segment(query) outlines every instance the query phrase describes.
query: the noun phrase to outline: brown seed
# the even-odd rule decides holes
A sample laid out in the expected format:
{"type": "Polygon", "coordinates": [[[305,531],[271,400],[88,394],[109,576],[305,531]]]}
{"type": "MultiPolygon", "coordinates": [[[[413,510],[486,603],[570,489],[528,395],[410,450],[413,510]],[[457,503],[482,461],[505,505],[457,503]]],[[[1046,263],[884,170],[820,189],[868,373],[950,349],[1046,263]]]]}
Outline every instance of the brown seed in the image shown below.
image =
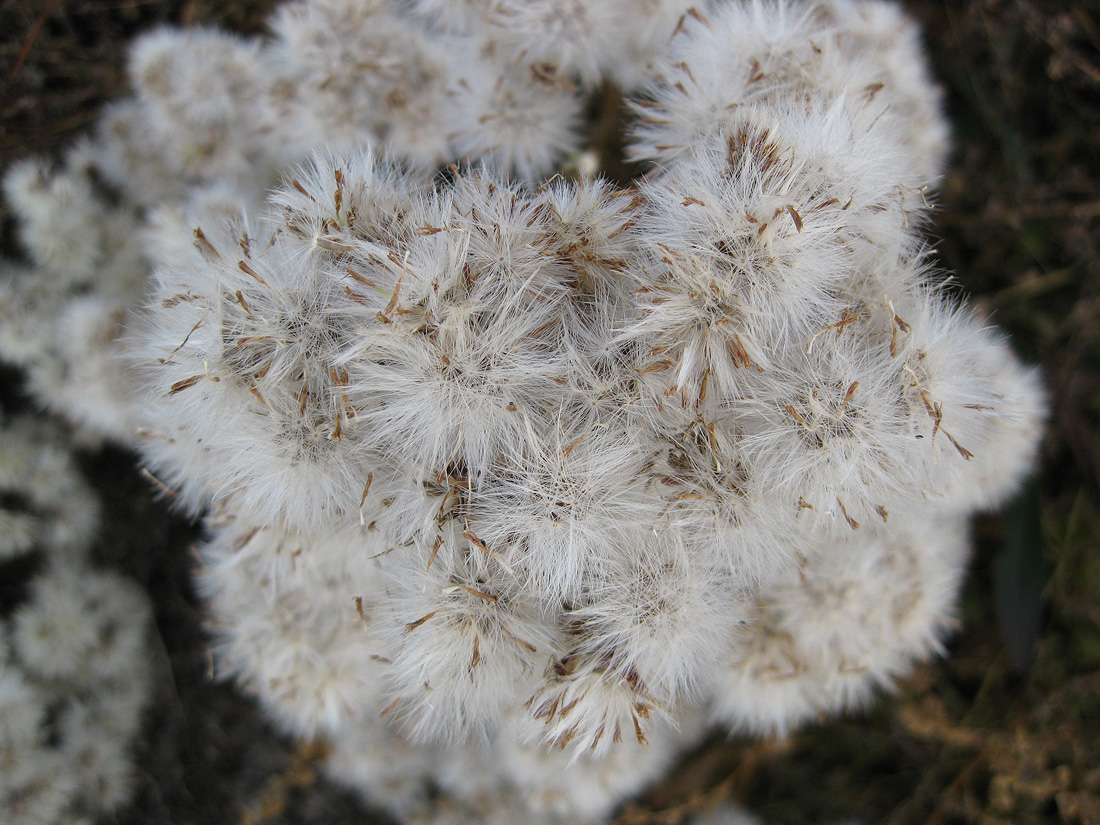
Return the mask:
{"type": "Polygon", "coordinates": [[[841,410],[841,415],[843,415],[855,391],[859,387],[859,382],[855,380],[849,387],[844,398],[841,410]]]}
{"type": "Polygon", "coordinates": [[[174,395],[187,389],[193,386],[205,377],[203,374],[197,374],[176,382],[171,386],[168,395],[174,395]]]}
{"type": "Polygon", "coordinates": [[[838,497],[836,500],[846,521],[852,530],[856,530],[860,528],[860,523],[849,515],[843,503],[838,497]]]}
{"type": "Polygon", "coordinates": [[[787,205],[786,208],[791,217],[794,222],[797,232],[801,233],[803,226],[803,222],[801,216],[792,205],[787,205]]]}
{"type": "Polygon", "coordinates": [[[237,262],[239,269],[253,278],[266,287],[270,288],[266,281],[249,265],[245,261],[241,260],[237,262]]]}
{"type": "Polygon", "coordinates": [[[499,597],[493,594],[474,588],[464,585],[459,584],[458,587],[476,597],[488,602],[493,603],[498,602],[499,597]]]}
{"type": "Polygon", "coordinates": [[[346,253],[353,252],[356,248],[354,244],[351,244],[330,236],[316,236],[314,242],[317,246],[328,251],[339,253],[346,253]]]}
{"type": "Polygon", "coordinates": [[[220,258],[220,255],[216,249],[208,239],[203,231],[200,227],[196,227],[194,231],[194,236],[200,249],[212,254],[215,258],[220,258]]]}
{"type": "Polygon", "coordinates": [[[373,473],[369,471],[368,477],[362,492],[361,500],[359,506],[361,509],[366,499],[373,481],[373,473]]]}
{"type": "Polygon", "coordinates": [[[314,200],[313,196],[309,193],[297,179],[292,179],[291,184],[297,191],[308,198],[312,201],[314,200]]]}
{"type": "Polygon", "coordinates": [[[439,608],[427,614],[416,621],[406,624],[405,627],[407,631],[413,631],[434,617],[439,612],[439,608]]]}
{"type": "Polygon", "coordinates": [[[436,539],[433,545],[429,560],[425,571],[429,571],[433,563],[444,540],[441,535],[437,535],[436,539]]]}

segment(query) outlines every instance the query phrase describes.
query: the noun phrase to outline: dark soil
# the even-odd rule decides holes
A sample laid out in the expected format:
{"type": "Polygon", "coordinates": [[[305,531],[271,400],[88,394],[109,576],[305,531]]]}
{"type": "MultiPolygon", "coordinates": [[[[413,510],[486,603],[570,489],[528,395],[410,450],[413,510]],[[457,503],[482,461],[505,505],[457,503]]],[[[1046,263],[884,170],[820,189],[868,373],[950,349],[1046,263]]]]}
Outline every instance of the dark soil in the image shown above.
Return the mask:
{"type": "MultiPolygon", "coordinates": [[[[935,75],[945,87],[957,145],[931,234],[942,269],[957,272],[957,283],[1013,340],[1022,357],[1042,366],[1051,402],[1051,420],[1037,477],[1003,513],[980,518],[974,528],[976,551],[956,634],[944,658],[921,666],[888,698],[866,714],[825,722],[782,742],[747,742],[716,735],[668,780],[620,812],[619,825],[678,825],[692,812],[731,797],[772,823],[830,822],[853,817],[885,825],[1100,823],[1100,89],[1100,10],[1096,3],[1041,0],[907,0],[904,5],[923,23],[935,75]]],[[[189,825],[384,822],[349,794],[320,778],[315,766],[323,746],[289,742],[273,733],[252,701],[212,678],[202,610],[189,584],[195,529],[154,499],[153,488],[134,469],[136,458],[117,449],[84,457],[88,477],[102,492],[108,517],[98,552],[102,561],[125,571],[148,588],[156,608],[158,689],[137,755],[138,779],[132,807],[106,820],[115,825],[147,823],[189,825]]],[[[259,32],[270,0],[0,0],[0,165],[25,155],[55,153],[91,126],[103,101],[125,92],[125,43],[154,25],[214,25],[259,32]]],[[[0,401],[6,411],[27,407],[14,372],[0,371],[0,401]]],[[[10,222],[0,210],[0,248],[14,255],[10,222]]]]}

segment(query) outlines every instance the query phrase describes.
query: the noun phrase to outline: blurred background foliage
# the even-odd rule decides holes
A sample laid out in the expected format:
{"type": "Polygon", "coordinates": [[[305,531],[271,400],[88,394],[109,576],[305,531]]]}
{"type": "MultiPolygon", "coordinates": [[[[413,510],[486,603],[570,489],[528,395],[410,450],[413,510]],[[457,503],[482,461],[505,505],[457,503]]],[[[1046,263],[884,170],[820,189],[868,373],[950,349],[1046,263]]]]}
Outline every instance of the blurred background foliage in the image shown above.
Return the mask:
{"type": "MultiPolygon", "coordinates": [[[[884,825],[1100,823],[1100,10],[1098,3],[1057,0],[905,0],[903,4],[922,24],[935,76],[943,86],[956,147],[929,234],[940,269],[956,273],[953,286],[1010,335],[1022,358],[1042,368],[1051,403],[1049,429],[1037,475],[1003,512],[982,517],[974,525],[975,553],[959,616],[959,630],[942,658],[919,666],[893,696],[864,713],[822,723],[783,741],[752,742],[716,734],[666,781],[621,811],[618,825],[675,825],[722,799],[737,799],[770,823],[824,823],[853,818],[884,825]]],[[[111,820],[113,824],[336,825],[385,821],[317,774],[324,743],[288,743],[268,730],[253,702],[212,678],[201,609],[189,585],[195,531],[155,502],[131,455],[111,449],[83,456],[85,469],[104,496],[109,517],[97,550],[102,561],[123,569],[147,586],[156,604],[159,641],[157,705],[148,716],[133,807],[111,820]]],[[[27,154],[54,154],[91,126],[103,102],[125,91],[125,43],[155,24],[215,25],[258,34],[272,0],[0,0],[0,166],[27,154]]],[[[0,403],[7,412],[28,409],[16,373],[0,370],[0,403]]],[[[15,255],[12,222],[0,204],[0,250],[15,255]]],[[[18,571],[6,570],[3,590],[10,595],[18,571]]],[[[616,112],[604,102],[595,112],[616,112]]]]}

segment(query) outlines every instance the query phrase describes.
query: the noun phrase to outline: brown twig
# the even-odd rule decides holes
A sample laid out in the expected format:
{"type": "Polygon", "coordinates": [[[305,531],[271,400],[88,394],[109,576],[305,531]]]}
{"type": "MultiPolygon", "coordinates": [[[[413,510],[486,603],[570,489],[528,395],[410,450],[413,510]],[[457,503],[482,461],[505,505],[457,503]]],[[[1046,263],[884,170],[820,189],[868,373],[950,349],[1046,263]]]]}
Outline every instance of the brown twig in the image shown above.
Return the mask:
{"type": "Polygon", "coordinates": [[[5,80],[4,86],[0,92],[0,110],[2,110],[8,93],[39,36],[47,20],[58,11],[66,0],[51,0],[50,4],[43,11],[33,25],[25,40],[17,57],[5,80]]]}

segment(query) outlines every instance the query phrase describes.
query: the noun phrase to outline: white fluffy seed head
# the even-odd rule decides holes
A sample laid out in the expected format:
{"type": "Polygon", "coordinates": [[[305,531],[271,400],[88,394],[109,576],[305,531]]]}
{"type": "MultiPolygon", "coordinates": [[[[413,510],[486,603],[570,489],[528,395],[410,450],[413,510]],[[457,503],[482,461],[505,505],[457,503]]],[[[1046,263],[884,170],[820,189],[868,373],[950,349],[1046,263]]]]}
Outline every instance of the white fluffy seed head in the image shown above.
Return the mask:
{"type": "Polygon", "coordinates": [[[919,292],[909,301],[896,304],[897,323],[905,324],[903,354],[909,403],[925,421],[924,435],[938,457],[935,479],[928,484],[928,497],[938,507],[955,513],[995,506],[1012,494],[1035,459],[1046,413],[1045,394],[1035,371],[1023,367],[1011,353],[1004,339],[973,313],[936,294],[919,292]]]}
{"type": "Polygon", "coordinates": [[[161,245],[184,253],[157,272],[158,284],[140,343],[148,370],[149,455],[169,470],[171,487],[178,477],[187,481],[180,492],[193,505],[213,497],[236,497],[238,507],[250,508],[261,523],[278,520],[304,530],[334,524],[355,510],[376,461],[367,431],[360,427],[344,360],[358,347],[363,331],[383,325],[382,315],[402,276],[402,261],[388,245],[410,231],[402,217],[410,186],[391,171],[378,170],[370,156],[348,165],[334,165],[321,158],[274,197],[270,217],[276,229],[257,228],[244,217],[199,225],[179,222],[168,227],[179,235],[161,245]],[[251,462],[233,461],[246,454],[251,462]]]}
{"type": "Polygon", "coordinates": [[[134,421],[129,396],[131,379],[119,362],[119,339],[131,304],[142,292],[145,266],[140,249],[137,217],[130,208],[113,203],[103,191],[86,142],[71,148],[55,168],[33,160],[14,165],[4,177],[4,191],[19,220],[19,238],[36,269],[5,265],[0,291],[0,334],[4,360],[16,362],[27,371],[29,388],[42,403],[78,422],[89,433],[129,441],[133,434],[134,421]]]}
{"type": "Polygon", "coordinates": [[[146,34],[132,45],[129,55],[129,75],[138,97],[166,114],[214,131],[237,116],[242,99],[253,89],[256,67],[256,46],[222,31],[198,28],[179,30],[165,28],[146,34]]]}
{"type": "Polygon", "coordinates": [[[292,116],[288,125],[275,124],[276,131],[287,131],[292,139],[308,146],[354,147],[366,139],[385,145],[393,155],[430,168],[451,158],[444,114],[453,50],[389,9],[386,3],[354,3],[341,0],[290,3],[279,10],[272,23],[277,39],[269,51],[272,61],[280,65],[283,77],[271,88],[272,105],[292,116]]]}
{"type": "Polygon", "coordinates": [[[211,539],[199,551],[204,563],[199,582],[213,613],[212,626],[217,633],[216,668],[219,675],[232,676],[242,687],[263,697],[266,708],[283,728],[307,736],[338,730],[381,701],[386,648],[373,629],[378,610],[378,594],[383,582],[376,557],[384,545],[366,528],[350,528],[336,532],[304,535],[256,523],[224,512],[213,523],[220,525],[211,539]]]}
{"type": "Polygon", "coordinates": [[[31,602],[23,606],[15,619],[12,639],[21,659],[32,672],[42,679],[76,679],[88,667],[91,658],[97,651],[99,636],[98,628],[87,620],[87,608],[77,580],[72,576],[44,576],[35,581],[35,591],[31,602]]]}
{"type": "Polygon", "coordinates": [[[823,101],[836,101],[853,121],[877,136],[879,148],[893,154],[903,183],[917,189],[936,181],[942,165],[945,128],[939,112],[939,93],[920,69],[903,68],[912,61],[914,45],[911,32],[901,15],[882,15],[870,5],[840,0],[836,2],[791,3],[757,0],[744,4],[726,4],[685,15],[670,44],[669,52],[656,70],[657,80],[647,89],[649,100],[638,106],[639,121],[633,153],[667,163],[700,145],[730,133],[742,107],[756,105],[813,109],[823,101]],[[878,38],[870,32],[890,31],[889,38],[878,38]]]}
{"type": "Polygon", "coordinates": [[[194,28],[183,30],[159,29],[137,40],[130,54],[129,75],[141,107],[140,118],[142,133],[132,133],[133,142],[158,158],[161,174],[168,170],[188,184],[233,180],[243,188],[264,186],[278,148],[268,143],[272,118],[265,107],[265,76],[269,69],[262,57],[259,43],[212,29],[194,28]]]}
{"type": "Polygon", "coordinates": [[[363,794],[374,804],[380,806],[393,817],[407,822],[412,815],[428,806],[433,778],[439,770],[441,756],[438,746],[414,745],[394,731],[376,708],[363,711],[361,716],[329,732],[326,738],[333,750],[324,764],[326,775],[363,794]]]}
{"type": "Polygon", "coordinates": [[[148,604],[115,576],[93,573],[62,561],[51,574],[37,577],[32,584],[32,597],[17,613],[14,624],[13,643],[21,661],[39,679],[63,680],[78,688],[97,679],[111,678],[120,658],[124,665],[134,652],[144,646],[142,636],[148,616],[148,604]],[[140,630],[136,636],[127,631],[130,624],[140,630]],[[113,658],[116,649],[123,653],[117,659],[113,658]]]}
{"type": "Polygon", "coordinates": [[[599,659],[572,653],[553,665],[551,674],[525,704],[526,714],[517,719],[517,732],[523,742],[562,749],[577,757],[587,753],[599,757],[608,753],[624,740],[646,745],[651,725],[669,723],[669,708],[659,703],[635,673],[622,674],[608,667],[599,659]]]}
{"type": "Polygon", "coordinates": [[[627,93],[634,94],[648,82],[652,82],[656,67],[663,61],[669,44],[678,29],[698,5],[691,0],[633,0],[629,2],[612,2],[606,4],[614,7],[616,15],[614,26],[615,35],[614,42],[604,59],[604,72],[627,93]]]}
{"type": "Polygon", "coordinates": [[[0,512],[12,528],[0,543],[6,543],[6,552],[13,555],[37,548],[50,556],[71,561],[83,558],[96,538],[99,519],[99,504],[78,472],[65,439],[68,435],[54,426],[30,417],[19,417],[0,425],[0,490],[9,500],[0,512]]]}
{"type": "Polygon", "coordinates": [[[438,783],[447,793],[466,801],[507,799],[518,797],[532,816],[549,818],[552,822],[596,822],[605,820],[621,800],[635,794],[663,773],[679,753],[694,746],[705,731],[703,714],[689,711],[679,715],[676,726],[659,723],[649,725],[647,745],[627,738],[605,754],[584,753],[523,743],[513,724],[507,724],[488,749],[466,747],[448,755],[449,759],[440,766],[438,783]]]}
{"type": "Polygon", "coordinates": [[[839,52],[863,57],[878,75],[863,87],[866,91],[882,97],[891,118],[897,122],[897,136],[909,147],[920,176],[926,183],[934,183],[942,176],[949,147],[949,128],[943,116],[942,92],[932,80],[923,56],[918,26],[899,7],[881,0],[827,0],[818,4],[818,14],[837,28],[839,52]]]}
{"type": "Polygon", "coordinates": [[[447,122],[455,156],[465,162],[482,162],[492,169],[519,180],[532,181],[549,176],[556,164],[579,146],[577,127],[583,107],[583,98],[567,79],[551,67],[536,65],[526,60],[494,57],[491,44],[474,42],[469,47],[482,52],[482,59],[465,66],[459,79],[453,83],[447,106],[447,122]]]}
{"type": "Polygon", "coordinates": [[[45,699],[19,669],[9,661],[9,652],[5,651],[4,661],[0,666],[0,729],[0,752],[8,753],[18,748],[38,746],[42,737],[41,726],[46,714],[46,704],[45,699]]]}
{"type": "Polygon", "coordinates": [[[761,591],[757,615],[742,637],[744,648],[727,666],[715,694],[711,712],[724,723],[756,733],[784,732],[822,713],[833,713],[865,704],[878,688],[886,687],[916,659],[939,651],[943,637],[954,627],[953,609],[968,553],[966,523],[956,518],[904,521],[893,517],[888,528],[869,526],[840,539],[824,538],[808,551],[799,568],[761,591]]]}
{"type": "Polygon", "coordinates": [[[542,451],[509,455],[494,470],[493,480],[484,482],[471,501],[469,520],[472,529],[516,570],[530,589],[549,601],[578,599],[591,582],[614,576],[619,561],[632,555],[642,546],[661,511],[662,501],[644,467],[643,458],[630,442],[595,430],[591,432],[558,432],[542,451]]]}
{"type": "Polygon", "coordinates": [[[133,781],[129,751],[151,688],[145,650],[150,611],[146,597],[133,585],[115,574],[96,571],[56,556],[32,581],[28,600],[14,615],[10,649],[0,661],[0,780],[0,807],[18,823],[76,821],[115,811],[129,799],[133,781]]]}
{"type": "Polygon", "coordinates": [[[470,531],[453,526],[443,531],[431,546],[393,550],[404,556],[394,561],[386,625],[382,630],[389,640],[392,664],[387,671],[390,699],[386,714],[414,741],[447,741],[453,743],[485,738],[495,731],[507,710],[523,702],[541,678],[545,669],[560,653],[561,637],[546,609],[521,589],[508,569],[470,531]]]}
{"type": "Polygon", "coordinates": [[[638,223],[649,254],[638,269],[642,285],[640,313],[621,333],[626,340],[652,340],[651,353],[640,370],[651,392],[685,408],[709,410],[753,392],[759,376],[785,369],[781,353],[808,346],[821,331],[851,313],[851,289],[874,273],[898,270],[896,260],[916,254],[898,184],[890,168],[871,154],[874,142],[854,132],[843,107],[835,106],[808,114],[779,107],[740,109],[733,130],[714,146],[704,144],[640,189],[647,206],[638,223]],[[856,171],[857,158],[869,161],[856,171]]]}
{"type": "Polygon", "coordinates": [[[21,219],[20,240],[38,266],[58,273],[68,287],[82,284],[92,277],[101,257],[104,229],[99,219],[96,198],[88,178],[62,170],[52,170],[42,161],[31,159],[16,163],[7,170],[3,178],[3,194],[21,219]]]}
{"type": "Polygon", "coordinates": [[[382,323],[368,328],[347,362],[353,399],[364,399],[363,419],[394,461],[408,464],[428,478],[440,474],[449,464],[479,483],[498,455],[523,455],[539,449],[540,435],[553,428],[565,405],[611,406],[611,399],[600,398],[576,379],[603,360],[608,371],[598,392],[618,390],[610,329],[625,302],[619,276],[611,268],[622,217],[589,214],[601,206],[602,194],[580,214],[567,196],[544,200],[485,173],[459,177],[453,189],[419,205],[415,236],[400,246],[405,252],[392,260],[401,267],[385,279],[381,301],[374,291],[355,285],[361,300],[376,302],[382,323]]]}
{"type": "Polygon", "coordinates": [[[619,33],[616,29],[618,18],[613,4],[598,0],[535,0],[531,3],[514,0],[499,0],[490,5],[485,21],[493,38],[509,51],[529,61],[533,66],[544,65],[590,85],[598,83],[602,76],[601,68],[619,33]]]}
{"type": "Polygon", "coordinates": [[[622,559],[589,587],[577,606],[567,613],[567,620],[574,633],[577,655],[605,662],[608,670],[645,685],[649,692],[671,706],[677,701],[689,702],[708,691],[716,661],[733,656],[737,633],[750,614],[748,591],[739,588],[727,565],[710,566],[708,559],[698,559],[673,530],[653,536],[622,559]]]}
{"type": "Polygon", "coordinates": [[[745,399],[734,402],[732,419],[741,431],[739,446],[747,470],[782,500],[801,508],[804,516],[827,518],[840,529],[856,529],[870,519],[886,521],[892,509],[919,506],[925,486],[934,475],[938,457],[924,431],[924,412],[915,410],[906,397],[908,378],[903,358],[889,356],[890,339],[866,320],[853,319],[846,327],[829,329],[812,343],[813,350],[791,347],[784,355],[784,368],[757,375],[745,399]]]}

